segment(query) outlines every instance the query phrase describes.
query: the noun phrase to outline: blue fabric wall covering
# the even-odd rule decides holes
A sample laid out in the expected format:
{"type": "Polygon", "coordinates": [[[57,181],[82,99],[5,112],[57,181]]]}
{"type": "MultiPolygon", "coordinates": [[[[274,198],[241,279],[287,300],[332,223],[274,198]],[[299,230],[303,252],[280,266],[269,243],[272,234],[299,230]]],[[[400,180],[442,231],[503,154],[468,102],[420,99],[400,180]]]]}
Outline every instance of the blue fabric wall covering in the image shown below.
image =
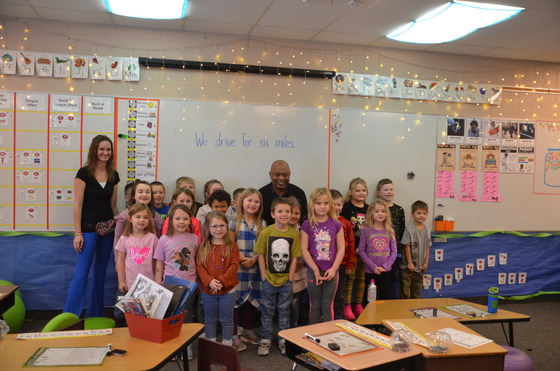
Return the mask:
{"type": "Polygon", "coordinates": [[[558,267],[560,263],[560,236],[540,237],[523,237],[498,233],[483,237],[466,237],[452,238],[443,243],[434,242],[431,249],[430,260],[427,274],[432,274],[432,278],[439,277],[443,279],[445,274],[453,274],[456,267],[465,267],[466,262],[475,264],[474,275],[466,276],[458,283],[454,278],[452,286],[443,286],[439,293],[433,289],[433,285],[428,289],[422,291],[422,297],[465,297],[486,296],[490,287],[497,286],[501,296],[530,295],[542,291],[560,291],[560,271],[558,267]],[[527,272],[527,280],[526,284],[498,284],[498,273],[514,273],[527,272]],[[499,253],[508,253],[507,265],[500,265],[498,260],[495,267],[488,267],[487,262],[488,255],[495,255],[499,261],[499,253]],[[435,249],[444,249],[444,260],[436,262],[434,258],[435,249]],[[485,267],[483,271],[477,271],[476,266],[476,259],[485,258],[485,267]]]}
{"type": "MultiPolygon", "coordinates": [[[[69,285],[74,273],[77,254],[72,246],[73,236],[45,237],[30,235],[25,235],[14,237],[6,237],[0,236],[0,279],[4,279],[19,285],[25,305],[27,310],[58,310],[63,308],[64,302],[69,285]]],[[[114,305],[117,289],[117,277],[112,256],[107,269],[104,301],[106,306],[114,305]]]]}
{"type": "MultiPolygon", "coordinates": [[[[431,251],[428,273],[443,279],[446,273],[454,274],[454,267],[465,267],[466,262],[475,264],[475,270],[473,276],[466,276],[459,282],[454,281],[451,286],[443,286],[439,293],[431,288],[422,290],[422,297],[465,297],[486,296],[489,287],[498,286],[501,295],[506,296],[535,294],[539,291],[560,291],[560,236],[538,237],[521,237],[508,234],[495,234],[485,237],[467,237],[451,238],[443,243],[434,242],[431,251]],[[512,273],[527,272],[527,284],[498,285],[498,276],[499,272],[512,273]],[[496,260],[501,252],[508,253],[507,265],[487,266],[487,255],[496,255],[496,260]],[[444,250],[444,260],[436,262],[434,258],[434,250],[440,248],[444,250]],[[476,258],[485,258],[485,271],[476,270],[476,258]]],[[[24,235],[16,237],[0,237],[0,278],[10,281],[20,286],[26,308],[30,310],[57,310],[62,309],[70,281],[74,273],[76,254],[72,246],[73,236],[49,237],[24,235]]],[[[107,270],[105,294],[105,304],[108,308],[114,304],[117,287],[117,278],[114,266],[114,259],[111,258],[107,270]]]]}

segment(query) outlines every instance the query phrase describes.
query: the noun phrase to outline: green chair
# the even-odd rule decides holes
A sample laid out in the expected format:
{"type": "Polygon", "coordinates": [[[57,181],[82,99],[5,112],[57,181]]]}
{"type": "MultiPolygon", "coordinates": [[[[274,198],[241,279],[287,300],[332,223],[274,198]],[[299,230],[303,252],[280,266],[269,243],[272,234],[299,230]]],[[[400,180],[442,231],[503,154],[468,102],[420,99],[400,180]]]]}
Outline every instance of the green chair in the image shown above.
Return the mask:
{"type": "Polygon", "coordinates": [[[79,318],[73,313],[66,312],[58,315],[51,319],[44,327],[41,332],[47,332],[58,331],[71,325],[79,321],[79,318]]]}
{"type": "MultiPolygon", "coordinates": [[[[9,333],[15,333],[19,330],[23,323],[25,319],[25,314],[26,310],[25,307],[20,290],[18,289],[15,293],[15,302],[13,306],[5,312],[4,312],[2,316],[10,328],[9,333]]],[[[13,286],[14,284],[8,281],[4,280],[0,280],[0,286],[13,286]]]]}
{"type": "Polygon", "coordinates": [[[86,330],[99,329],[114,328],[116,327],[116,323],[113,319],[104,317],[86,317],[84,320],[84,329],[86,330]]]}

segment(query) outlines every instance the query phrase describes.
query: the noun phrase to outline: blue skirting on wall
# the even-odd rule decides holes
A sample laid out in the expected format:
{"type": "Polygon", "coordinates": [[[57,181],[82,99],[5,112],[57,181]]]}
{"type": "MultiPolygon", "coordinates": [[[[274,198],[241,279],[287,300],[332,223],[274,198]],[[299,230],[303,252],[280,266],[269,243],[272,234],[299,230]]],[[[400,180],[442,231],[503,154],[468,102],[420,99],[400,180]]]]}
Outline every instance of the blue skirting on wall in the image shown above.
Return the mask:
{"type": "MultiPolygon", "coordinates": [[[[428,272],[434,278],[439,277],[443,279],[446,273],[454,275],[454,269],[460,267],[465,268],[465,263],[473,263],[475,267],[474,274],[469,276],[465,275],[459,283],[454,278],[452,285],[444,286],[437,292],[431,287],[422,291],[422,297],[465,297],[486,296],[489,287],[498,286],[502,296],[531,295],[543,291],[548,292],[560,290],[560,236],[538,237],[533,236],[525,237],[502,233],[498,233],[483,237],[468,237],[449,238],[444,242],[434,242],[432,246],[428,272]],[[498,273],[517,273],[517,277],[520,272],[527,272],[527,283],[498,285],[498,273]],[[507,265],[501,265],[497,261],[495,267],[488,267],[488,255],[495,255],[498,261],[500,253],[508,253],[507,265]],[[434,254],[436,249],[443,249],[443,261],[435,261],[434,254]],[[485,259],[485,269],[479,272],[476,267],[477,259],[485,259]]],[[[68,288],[75,269],[76,253],[72,246],[73,236],[44,237],[29,234],[15,237],[0,236],[0,279],[8,280],[20,286],[26,308],[30,310],[57,310],[62,309],[68,288]]],[[[107,308],[114,304],[117,287],[117,278],[114,266],[114,259],[111,257],[107,272],[104,301],[107,308]]]]}

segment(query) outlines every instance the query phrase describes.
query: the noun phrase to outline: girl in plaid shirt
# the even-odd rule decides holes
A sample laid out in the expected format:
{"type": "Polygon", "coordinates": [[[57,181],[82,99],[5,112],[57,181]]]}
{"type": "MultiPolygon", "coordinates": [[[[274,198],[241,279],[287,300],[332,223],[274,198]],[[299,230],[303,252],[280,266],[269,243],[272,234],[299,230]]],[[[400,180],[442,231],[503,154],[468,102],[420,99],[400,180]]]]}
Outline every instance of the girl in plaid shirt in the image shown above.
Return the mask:
{"type": "Polygon", "coordinates": [[[239,249],[240,261],[237,277],[240,283],[234,289],[236,297],[234,315],[234,333],[233,344],[239,352],[248,348],[242,341],[251,343],[255,345],[259,344],[260,339],[253,330],[253,324],[260,306],[260,295],[261,285],[260,274],[257,262],[257,254],[253,252],[254,245],[260,232],[266,227],[262,219],[262,197],[260,192],[253,188],[248,188],[241,193],[237,207],[237,219],[231,221],[229,226],[231,239],[237,243],[239,249]],[[243,329],[242,334],[237,334],[237,327],[238,323],[243,329]]]}

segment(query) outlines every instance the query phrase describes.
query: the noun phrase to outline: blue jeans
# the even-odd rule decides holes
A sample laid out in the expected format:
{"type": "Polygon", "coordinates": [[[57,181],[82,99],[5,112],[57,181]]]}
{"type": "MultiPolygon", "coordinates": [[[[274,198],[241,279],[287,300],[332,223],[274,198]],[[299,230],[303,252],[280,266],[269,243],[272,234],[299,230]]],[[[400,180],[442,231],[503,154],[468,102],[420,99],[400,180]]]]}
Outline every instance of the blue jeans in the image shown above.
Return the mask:
{"type": "Polygon", "coordinates": [[[205,337],[209,339],[216,340],[217,335],[217,323],[220,323],[222,330],[222,341],[231,341],[233,337],[233,316],[235,297],[235,293],[231,290],[229,293],[218,295],[210,295],[203,292],[201,294],[204,311],[205,337]]]}
{"type": "Polygon", "coordinates": [[[112,250],[114,235],[100,236],[93,232],[83,233],[84,241],[82,251],[77,257],[76,268],[74,276],[69,287],[63,311],[73,313],[80,317],[84,306],[87,289],[88,274],[93,261],[93,287],[88,299],[88,304],[86,313],[86,317],[104,317],[104,306],[103,299],[106,269],[112,250]]]}
{"type": "Polygon", "coordinates": [[[261,305],[262,315],[261,320],[262,324],[261,335],[262,339],[271,340],[272,338],[273,325],[272,320],[274,316],[276,306],[278,309],[278,315],[279,331],[291,328],[290,327],[290,305],[293,294],[292,282],[288,280],[283,285],[276,287],[272,285],[266,280],[263,280],[261,288],[261,305]]]}

